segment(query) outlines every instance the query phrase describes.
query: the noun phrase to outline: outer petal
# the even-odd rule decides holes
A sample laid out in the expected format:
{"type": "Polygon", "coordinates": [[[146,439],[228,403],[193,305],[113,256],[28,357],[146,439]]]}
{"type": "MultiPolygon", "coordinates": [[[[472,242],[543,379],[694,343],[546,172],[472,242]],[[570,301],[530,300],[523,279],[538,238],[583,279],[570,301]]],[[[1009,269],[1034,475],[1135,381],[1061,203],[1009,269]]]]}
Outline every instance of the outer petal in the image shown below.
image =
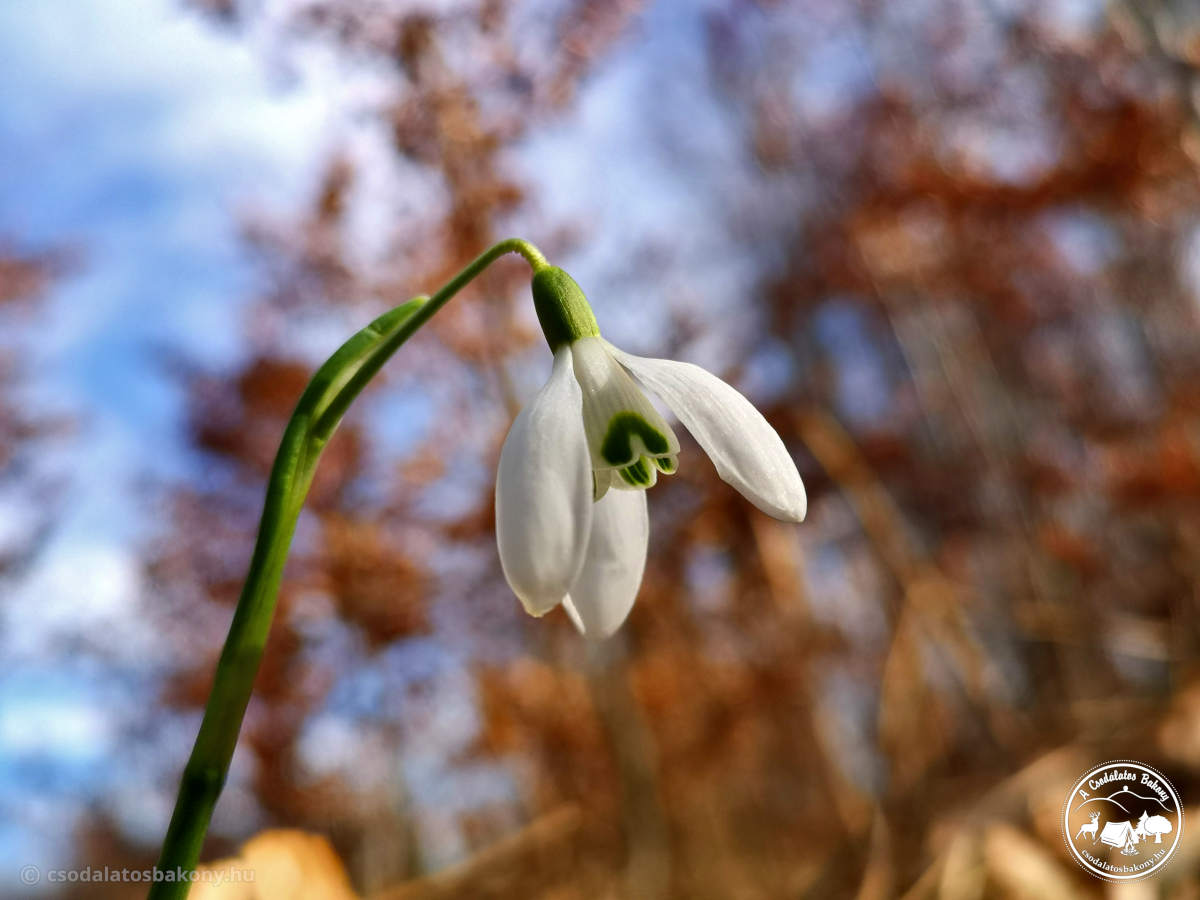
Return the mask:
{"type": "Polygon", "coordinates": [[[506,580],[530,614],[540,617],[562,601],[583,564],[592,522],[592,484],[590,460],[582,423],[580,389],[573,374],[570,348],[564,345],[556,354],[550,379],[530,404],[516,417],[501,451],[495,491],[497,548],[506,580]]]}
{"type": "Polygon", "coordinates": [[[628,616],[642,581],[647,554],[649,528],[645,491],[611,491],[595,504],[593,526],[584,564],[563,605],[578,629],[589,638],[605,638],[611,636],[628,616]]]}
{"type": "Polygon", "coordinates": [[[760,509],[773,517],[788,521],[802,521],[806,513],[806,493],[794,462],[777,433],[745,397],[725,382],[696,365],[674,361],[639,357],[628,354],[608,344],[611,353],[645,385],[660,396],[678,417],[713,461],[721,478],[735,488],[760,509]]]}

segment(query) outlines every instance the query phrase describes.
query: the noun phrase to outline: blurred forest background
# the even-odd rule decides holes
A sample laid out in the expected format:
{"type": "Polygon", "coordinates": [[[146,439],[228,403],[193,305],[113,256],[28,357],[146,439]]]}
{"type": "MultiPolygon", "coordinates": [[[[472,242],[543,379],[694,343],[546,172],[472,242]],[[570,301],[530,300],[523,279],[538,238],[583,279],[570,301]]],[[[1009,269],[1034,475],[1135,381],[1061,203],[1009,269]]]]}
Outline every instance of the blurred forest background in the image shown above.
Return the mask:
{"type": "MultiPolygon", "coordinates": [[[[62,1],[0,10],[10,89],[0,103],[0,445],[0,892],[22,897],[21,866],[151,865],[249,557],[266,475],[287,416],[315,364],[376,313],[435,287],[495,239],[530,238],[587,289],[606,336],[632,352],[697,361],[741,387],[793,450],[810,495],[808,522],[782,526],[744,503],[686,438],[679,472],[652,490],[650,559],[638,605],[612,642],[586,646],[561,612],[533,621],[504,586],[494,548],[492,494],[498,451],[511,419],[550,369],[519,261],[500,264],[409,343],[352,411],[324,458],[295,542],[268,651],[205,858],[229,856],[263,828],[290,827],[324,836],[357,894],[391,898],[1200,897],[1200,828],[1193,823],[1169,868],[1135,887],[1110,888],[1075,867],[1058,832],[1061,806],[1076,777],[1104,759],[1135,758],[1165,770],[1200,821],[1200,79],[1200,15],[1187,0],[513,0],[218,0],[62,1]]],[[[111,884],[60,896],[139,896],[111,884]]]]}

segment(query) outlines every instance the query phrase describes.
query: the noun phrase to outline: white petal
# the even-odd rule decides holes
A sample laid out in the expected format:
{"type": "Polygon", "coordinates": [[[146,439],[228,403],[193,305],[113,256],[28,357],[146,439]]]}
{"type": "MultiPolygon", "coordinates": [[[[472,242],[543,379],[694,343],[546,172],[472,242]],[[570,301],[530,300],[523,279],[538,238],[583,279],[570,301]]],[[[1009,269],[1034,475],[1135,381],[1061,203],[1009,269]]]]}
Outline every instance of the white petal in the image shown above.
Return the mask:
{"type": "Polygon", "coordinates": [[[628,616],[640,587],[646,562],[649,530],[645,491],[611,491],[595,504],[592,531],[583,567],[571,588],[570,597],[564,603],[573,622],[588,638],[606,638],[615,632],[628,616]]]}
{"type": "Polygon", "coordinates": [[[570,597],[569,595],[562,600],[562,606],[572,624],[581,635],[586,635],[586,628],[581,618],[570,597]]]}
{"type": "Polygon", "coordinates": [[[515,420],[501,450],[495,493],[497,546],[505,578],[531,615],[541,616],[561,602],[583,563],[592,521],[592,482],[590,462],[581,416],[581,392],[573,374],[570,347],[564,346],[556,353],[553,371],[546,385],[515,420]]]}
{"type": "Polygon", "coordinates": [[[675,361],[637,357],[609,345],[610,352],[636,377],[665,401],[713,461],[721,478],[735,488],[760,509],[773,517],[787,521],[802,521],[806,512],[806,493],[795,464],[778,434],[745,397],[725,382],[698,366],[675,361]]]}

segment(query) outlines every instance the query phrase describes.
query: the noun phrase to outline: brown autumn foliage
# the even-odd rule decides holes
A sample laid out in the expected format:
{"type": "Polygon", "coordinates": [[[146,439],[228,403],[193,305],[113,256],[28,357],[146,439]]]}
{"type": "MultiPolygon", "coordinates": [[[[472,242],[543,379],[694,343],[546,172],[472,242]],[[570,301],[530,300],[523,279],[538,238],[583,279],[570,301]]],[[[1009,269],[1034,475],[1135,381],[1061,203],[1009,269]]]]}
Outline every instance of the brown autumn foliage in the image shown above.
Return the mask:
{"type": "MultiPolygon", "coordinates": [[[[327,834],[363,896],[688,897],[1099,896],[1103,885],[1075,869],[1057,833],[1056,813],[1074,776],[1102,759],[1134,757],[1168,770],[1186,801],[1200,798],[1197,587],[1200,570],[1200,308],[1184,265],[1200,206],[1191,58],[1123,7],[1085,37],[1065,38],[1031,10],[997,25],[972,4],[948,3],[900,24],[866,0],[849,5],[863,35],[907,41],[914,59],[840,114],[814,122],[782,93],[804,63],[788,35],[822,3],[710,4],[704,38],[713,104],[736,113],[750,185],[727,252],[763,261],[740,300],[786,362],[762,408],[798,459],[810,493],[810,520],[798,528],[767,520],[724,486],[689,444],[686,467],[654,489],[650,562],[635,612],[616,640],[585,648],[560,613],[529,621],[503,585],[492,544],[492,472],[511,415],[522,400],[515,372],[540,347],[519,307],[528,302],[520,265],[499,266],[408,346],[331,442],[300,527],[244,742],[254,759],[251,787],[269,823],[327,834]],[[394,674],[356,720],[367,776],[306,775],[299,744],[337,685],[359,669],[394,674]],[[429,396],[437,412],[414,446],[388,457],[371,411],[402,390],[429,396]],[[1028,121],[1050,130],[1054,149],[1014,174],[991,162],[977,142],[1028,121]],[[450,676],[388,654],[433,644],[469,676],[471,712],[446,712],[437,683],[450,676]],[[419,758],[449,753],[446,805],[424,798],[419,758]],[[444,752],[439,723],[446,714],[479,720],[472,738],[444,752]],[[1028,79],[1035,112],[1006,108],[1006,78],[1028,79]],[[846,392],[869,375],[878,411],[861,416],[846,392]],[[503,771],[509,791],[471,794],[472,772],[503,771]],[[530,833],[571,865],[557,868],[519,836],[530,833]],[[985,28],[992,53],[973,59],[969,41],[985,28]]],[[[639,21],[640,3],[596,0],[548,4],[536,54],[514,45],[510,26],[525,4],[467,3],[437,14],[360,1],[306,4],[289,27],[401,72],[396,97],[369,112],[388,128],[396,156],[431,171],[446,188],[443,207],[397,221],[390,262],[364,268],[346,251],[342,229],[357,171],[347,157],[333,159],[306,221],[250,224],[250,237],[275,266],[276,288],[254,308],[254,354],[237,373],[198,373],[192,383],[195,440],[221,475],[174,499],[172,534],[154,565],[172,638],[189,648],[167,695],[182,707],[201,704],[249,553],[265,474],[285,420],[315,361],[289,349],[288,322],[309,315],[352,324],[443,281],[538,197],[506,169],[505,152],[566,109],[639,21]]],[[[1176,863],[1147,889],[1168,897],[1195,897],[1196,831],[1176,863]]],[[[714,323],[682,311],[661,339],[662,355],[680,355],[714,323]]],[[[558,259],[575,248],[576,223],[544,221],[532,238],[558,259]]],[[[241,3],[204,4],[236,23],[241,3]]],[[[752,359],[719,373],[739,383],[752,359]]],[[[218,834],[209,858],[234,849],[218,834]]]]}
{"type": "MultiPolygon", "coordinates": [[[[27,351],[18,340],[9,338],[0,345],[0,480],[13,489],[12,495],[25,510],[34,511],[22,536],[10,544],[0,545],[0,574],[30,558],[49,531],[53,509],[57,506],[57,486],[33,465],[38,448],[51,438],[69,428],[71,424],[59,415],[37,410],[22,402],[18,393],[25,383],[29,362],[27,351]]],[[[0,330],[11,336],[34,327],[44,298],[53,283],[69,270],[73,262],[72,254],[60,249],[31,253],[0,237],[0,330]]]]}

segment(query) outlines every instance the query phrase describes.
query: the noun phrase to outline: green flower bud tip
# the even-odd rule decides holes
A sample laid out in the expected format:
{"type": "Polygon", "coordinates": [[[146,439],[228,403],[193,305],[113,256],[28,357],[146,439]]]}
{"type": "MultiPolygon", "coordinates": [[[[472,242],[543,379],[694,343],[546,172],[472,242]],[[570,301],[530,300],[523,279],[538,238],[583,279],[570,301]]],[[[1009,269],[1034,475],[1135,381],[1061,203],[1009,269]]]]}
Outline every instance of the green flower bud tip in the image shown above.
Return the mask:
{"type": "Polygon", "coordinates": [[[548,344],[552,352],[556,352],[561,345],[572,343],[582,337],[598,337],[600,333],[594,314],[583,292],[573,278],[560,268],[548,266],[537,269],[532,280],[532,291],[536,313],[548,344]]]}

